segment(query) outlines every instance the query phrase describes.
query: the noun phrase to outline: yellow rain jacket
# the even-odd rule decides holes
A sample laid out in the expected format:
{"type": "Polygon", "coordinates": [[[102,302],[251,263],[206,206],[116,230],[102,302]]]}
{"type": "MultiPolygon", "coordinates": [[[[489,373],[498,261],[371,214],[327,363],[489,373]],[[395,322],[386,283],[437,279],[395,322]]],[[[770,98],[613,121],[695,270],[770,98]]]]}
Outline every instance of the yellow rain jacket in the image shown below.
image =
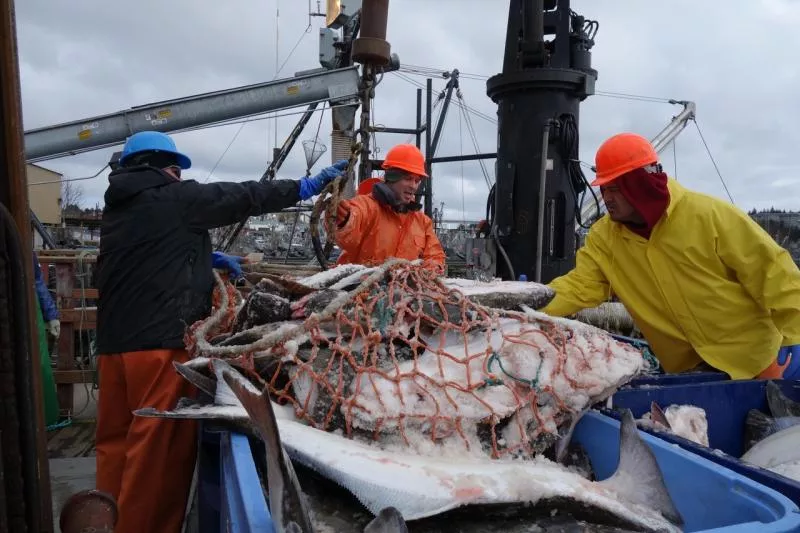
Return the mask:
{"type": "Polygon", "coordinates": [[[599,305],[615,294],[626,307],[667,373],[690,370],[702,360],[736,379],[752,379],[774,362],[781,346],[800,344],[800,272],[787,251],[782,248],[748,215],[724,201],[686,189],[673,179],[669,179],[670,202],[665,215],[657,222],[648,241],[605,216],[592,227],[583,246],[577,253],[575,269],[549,283],[557,295],[542,311],[555,316],[566,316],[599,305]]]}

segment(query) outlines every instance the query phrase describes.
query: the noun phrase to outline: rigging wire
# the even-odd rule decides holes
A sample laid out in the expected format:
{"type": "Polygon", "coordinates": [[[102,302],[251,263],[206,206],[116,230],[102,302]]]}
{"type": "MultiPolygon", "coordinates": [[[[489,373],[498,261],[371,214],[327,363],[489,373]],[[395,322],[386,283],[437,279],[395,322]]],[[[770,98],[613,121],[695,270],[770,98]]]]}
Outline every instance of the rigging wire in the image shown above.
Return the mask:
{"type": "Polygon", "coordinates": [[[107,162],[103,167],[99,169],[96,173],[90,176],[81,177],[75,178],[68,178],[64,179],[41,182],[33,183],[28,184],[29,187],[33,186],[51,184],[59,184],[77,181],[81,181],[86,180],[93,179],[99,176],[109,165],[107,162]]]}
{"type": "MultiPolygon", "coordinates": [[[[461,114],[463,115],[467,125],[467,129],[472,141],[476,153],[480,153],[480,149],[476,131],[467,111],[464,107],[458,106],[461,114]]],[[[478,162],[485,180],[487,187],[491,189],[493,180],[491,179],[485,166],[485,162],[479,158],[478,162]]],[[[458,100],[464,99],[460,92],[456,95],[458,100]]]]}
{"type": "MultiPolygon", "coordinates": [[[[465,188],[464,175],[464,163],[463,159],[460,162],[460,180],[461,184],[462,216],[462,223],[466,226],[465,188]]],[[[463,133],[462,120],[463,110],[460,110],[459,115],[459,154],[463,157],[463,133]]]]}
{"type": "Polygon", "coordinates": [[[206,177],[203,182],[206,184],[224,157],[238,137],[246,123],[242,123],[231,139],[222,153],[216,161],[212,168],[206,177]]]}
{"type": "MultiPolygon", "coordinates": [[[[296,211],[291,231],[285,256],[284,257],[284,263],[288,262],[290,252],[293,244],[297,223],[300,217],[300,210],[296,211]]],[[[322,111],[318,122],[318,126],[315,133],[311,151],[312,158],[316,148],[320,130],[324,115],[325,103],[323,103],[322,111]]],[[[306,175],[310,175],[310,171],[313,164],[307,161],[306,175]]]]}
{"type": "MultiPolygon", "coordinates": [[[[637,101],[645,101],[661,103],[670,103],[670,99],[666,98],[644,95],[623,92],[603,91],[595,91],[595,95],[637,101]]],[[[414,65],[406,64],[401,66],[399,70],[408,74],[423,76],[444,76],[449,72],[445,69],[440,69],[414,65]]],[[[486,81],[492,76],[472,73],[464,73],[459,71],[459,77],[465,79],[470,79],[480,81],[486,81]]]]}
{"type": "MultiPolygon", "coordinates": [[[[494,124],[497,124],[497,120],[494,118],[478,110],[463,103],[467,108],[470,112],[481,118],[494,124]]],[[[419,88],[425,89],[425,85],[402,74],[401,72],[393,71],[394,74],[408,82],[419,88]]],[[[444,92],[442,91],[437,93],[440,99],[444,92]]],[[[461,73],[459,71],[459,78],[461,77],[461,73]]],[[[424,75],[427,77],[429,75],[424,75]]]]}
{"type": "Polygon", "coordinates": [[[701,140],[712,163],[722,184],[725,191],[731,202],[731,203],[735,205],[735,202],[730,192],[718,166],[710,150],[708,145],[695,118],[693,121],[695,125],[700,136],[701,140]]]}
{"type": "MultiPolygon", "coordinates": [[[[473,143],[476,153],[480,153],[479,145],[476,131],[471,119],[469,112],[496,124],[496,120],[492,119],[484,114],[468,106],[464,100],[462,91],[460,89],[456,91],[456,99],[450,101],[457,106],[463,115],[467,125],[467,129],[473,143]]],[[[480,166],[488,187],[491,189],[492,185],[492,180],[487,172],[484,160],[478,160],[480,166]]],[[[400,78],[420,88],[426,88],[419,82],[409,78],[400,73],[396,73],[400,78]]],[[[442,101],[446,91],[442,91],[438,93],[437,105],[442,101]]],[[[459,77],[462,75],[459,71],[459,77]]]]}
{"type": "MultiPolygon", "coordinates": [[[[276,70],[275,74],[272,79],[272,81],[277,79],[280,73],[302,41],[312,28],[310,23],[303,31],[293,47],[287,55],[282,64],[278,68],[278,53],[277,38],[279,11],[276,3],[276,54],[275,58],[276,70]]],[[[217,160],[208,176],[205,178],[204,183],[208,181],[232,145],[238,137],[244,127],[249,121],[241,121],[239,127],[226,148],[217,160]]],[[[279,116],[284,116],[277,113],[266,119],[273,118],[275,121],[274,126],[275,130],[274,143],[274,147],[277,148],[277,120],[279,116]]],[[[268,142],[269,145],[269,137],[268,142]]]]}

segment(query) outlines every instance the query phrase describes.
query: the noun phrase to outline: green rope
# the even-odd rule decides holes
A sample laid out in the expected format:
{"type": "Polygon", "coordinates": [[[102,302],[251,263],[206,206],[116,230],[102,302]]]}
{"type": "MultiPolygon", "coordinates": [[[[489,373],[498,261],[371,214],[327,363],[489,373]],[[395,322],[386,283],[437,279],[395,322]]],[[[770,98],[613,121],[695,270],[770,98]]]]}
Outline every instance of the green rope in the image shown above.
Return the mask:
{"type": "MultiPolygon", "coordinates": [[[[496,362],[503,374],[504,374],[510,378],[529,386],[533,389],[537,389],[539,381],[542,366],[541,361],[536,371],[536,376],[531,380],[518,377],[509,372],[504,368],[501,360],[496,352],[493,352],[488,361],[487,368],[492,373],[492,365],[496,362]]],[[[486,378],[485,385],[498,385],[503,383],[502,380],[494,380],[486,378]]]]}
{"type": "Polygon", "coordinates": [[[68,418],[64,420],[63,421],[52,424],[46,427],[46,431],[52,431],[58,429],[59,429],[70,426],[72,422],[72,418],[68,418]]]}
{"type": "Polygon", "coordinates": [[[375,312],[373,316],[377,315],[378,323],[377,325],[382,335],[386,336],[386,329],[390,322],[392,322],[394,317],[395,312],[392,306],[386,304],[388,297],[381,297],[376,303],[375,312]]]}
{"type": "Polygon", "coordinates": [[[649,343],[643,340],[617,335],[612,335],[612,337],[619,341],[627,343],[640,350],[644,359],[648,367],[648,371],[654,373],[660,369],[660,363],[658,359],[652,351],[649,345],[649,343]]]}

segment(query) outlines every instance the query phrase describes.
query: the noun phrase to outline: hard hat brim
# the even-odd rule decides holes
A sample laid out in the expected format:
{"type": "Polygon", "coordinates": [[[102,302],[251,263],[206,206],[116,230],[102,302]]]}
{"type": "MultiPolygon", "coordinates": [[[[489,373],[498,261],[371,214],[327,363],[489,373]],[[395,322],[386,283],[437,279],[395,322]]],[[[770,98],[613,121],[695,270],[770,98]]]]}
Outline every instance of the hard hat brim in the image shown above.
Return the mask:
{"type": "Polygon", "coordinates": [[[610,177],[596,178],[590,183],[590,186],[595,187],[599,187],[605,185],[614,181],[620,177],[618,176],[614,176],[610,177]]]}
{"type": "MultiPolygon", "coordinates": [[[[182,153],[176,151],[168,150],[155,150],[155,151],[173,154],[176,158],[176,160],[181,169],[187,169],[191,168],[192,163],[189,157],[182,153]]],[[[120,165],[124,165],[127,160],[131,157],[142,152],[138,151],[136,152],[132,152],[123,157],[120,158],[119,163],[120,165]]]]}
{"type": "Polygon", "coordinates": [[[179,152],[174,152],[177,158],[178,163],[181,168],[185,170],[191,168],[192,163],[189,157],[179,152]]]}

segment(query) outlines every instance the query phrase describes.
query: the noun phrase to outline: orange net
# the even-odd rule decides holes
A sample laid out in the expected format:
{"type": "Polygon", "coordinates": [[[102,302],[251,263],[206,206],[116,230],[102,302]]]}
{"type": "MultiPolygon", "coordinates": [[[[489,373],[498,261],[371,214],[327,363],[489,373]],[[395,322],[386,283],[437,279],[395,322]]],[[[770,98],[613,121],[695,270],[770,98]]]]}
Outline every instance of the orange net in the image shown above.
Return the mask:
{"type": "Polygon", "coordinates": [[[438,448],[445,454],[456,448],[494,457],[534,455],[551,446],[571,417],[610,394],[645,368],[641,352],[591,326],[538,313],[529,309],[520,312],[484,307],[445,284],[434,269],[395,259],[378,268],[364,270],[327,288],[299,290],[297,281],[265,280],[237,310],[234,291],[218,278],[214,314],[189,328],[186,342],[192,356],[234,359],[264,380],[275,400],[292,403],[297,416],[318,429],[429,453],[438,448]],[[254,324],[246,306],[260,299],[291,307],[296,319],[254,324]]]}

